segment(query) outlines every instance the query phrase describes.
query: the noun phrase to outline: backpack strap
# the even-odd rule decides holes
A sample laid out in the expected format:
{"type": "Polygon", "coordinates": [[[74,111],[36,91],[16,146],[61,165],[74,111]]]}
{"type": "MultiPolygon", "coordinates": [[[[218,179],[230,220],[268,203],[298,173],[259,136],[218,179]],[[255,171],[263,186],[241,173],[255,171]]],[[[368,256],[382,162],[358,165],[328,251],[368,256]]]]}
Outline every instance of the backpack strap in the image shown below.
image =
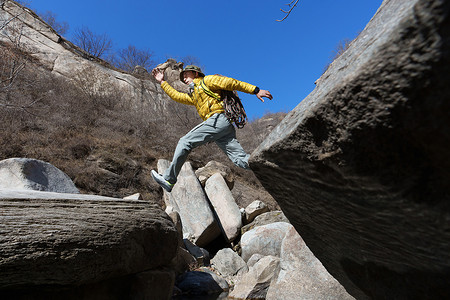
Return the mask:
{"type": "Polygon", "coordinates": [[[208,86],[205,84],[204,79],[205,78],[203,78],[200,83],[200,85],[206,94],[220,101],[221,99],[222,98],[210,90],[208,86]]]}
{"type": "Polygon", "coordinates": [[[206,94],[220,101],[224,100],[223,101],[224,110],[225,116],[239,128],[243,128],[246,122],[247,118],[244,108],[236,92],[237,91],[232,91],[222,90],[220,96],[210,90],[204,82],[204,79],[201,79],[200,85],[206,94]]]}

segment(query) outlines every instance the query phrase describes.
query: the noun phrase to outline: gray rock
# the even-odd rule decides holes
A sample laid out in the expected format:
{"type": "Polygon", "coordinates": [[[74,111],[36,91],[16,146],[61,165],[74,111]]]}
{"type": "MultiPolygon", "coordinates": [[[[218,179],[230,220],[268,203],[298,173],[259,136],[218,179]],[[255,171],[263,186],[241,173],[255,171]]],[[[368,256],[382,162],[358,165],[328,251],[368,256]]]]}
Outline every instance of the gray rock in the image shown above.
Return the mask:
{"type": "Polygon", "coordinates": [[[222,176],[218,173],[214,173],[207,181],[205,185],[205,191],[214,209],[219,221],[219,224],[225,237],[229,242],[234,241],[239,234],[242,226],[242,219],[240,210],[233,197],[231,192],[222,176]]]}
{"type": "Polygon", "coordinates": [[[189,240],[184,238],[183,242],[185,247],[189,252],[196,260],[197,264],[200,266],[209,266],[210,262],[210,257],[209,252],[205,249],[198,246],[194,244],[189,240]]]}
{"type": "Polygon", "coordinates": [[[143,198],[141,194],[140,193],[136,193],[131,195],[130,195],[123,198],[123,199],[134,200],[143,200],[143,198]]]}
{"type": "Polygon", "coordinates": [[[196,170],[195,173],[199,180],[203,187],[204,185],[205,187],[206,182],[212,175],[216,173],[220,173],[225,180],[229,189],[232,190],[234,186],[234,177],[229,167],[215,161],[210,161],[203,167],[196,170]]]}
{"type": "Polygon", "coordinates": [[[270,283],[274,275],[279,263],[279,258],[272,256],[265,256],[258,261],[255,265],[250,268],[249,272],[245,273],[236,285],[232,291],[229,296],[233,299],[266,299],[266,295],[270,285],[270,283]]]}
{"type": "Polygon", "coordinates": [[[138,65],[134,67],[132,74],[138,77],[139,78],[149,79],[153,76],[142,66],[138,65]]]}
{"type": "Polygon", "coordinates": [[[255,200],[245,208],[246,218],[246,222],[247,224],[253,221],[255,217],[269,211],[269,209],[266,204],[259,200],[255,200]]]}
{"type": "Polygon", "coordinates": [[[241,231],[241,235],[248,231],[257,227],[273,223],[280,222],[284,222],[289,223],[289,221],[283,213],[282,211],[270,211],[272,212],[267,212],[257,216],[251,223],[246,225],[242,227],[241,231]]]}
{"type": "Polygon", "coordinates": [[[230,276],[234,276],[238,274],[238,272],[247,272],[248,270],[247,264],[245,262],[236,252],[229,248],[225,248],[218,251],[211,261],[215,269],[220,272],[220,274],[226,277],[230,276]]]}
{"type": "Polygon", "coordinates": [[[257,263],[260,259],[264,257],[264,255],[258,253],[254,253],[256,254],[253,254],[247,262],[247,266],[250,267],[251,267],[257,263]]]}
{"type": "Polygon", "coordinates": [[[218,276],[214,273],[207,269],[203,269],[196,271],[186,272],[177,279],[176,285],[182,292],[182,294],[195,295],[205,295],[219,293],[228,290],[228,285],[226,281],[218,276]]]}
{"type": "Polygon", "coordinates": [[[197,259],[187,250],[185,248],[179,247],[178,250],[176,258],[173,260],[172,264],[174,267],[175,271],[177,275],[183,274],[185,272],[190,270],[194,267],[199,265],[198,264],[197,259]]]}
{"type": "Polygon", "coordinates": [[[62,171],[50,164],[39,160],[26,158],[11,158],[0,161],[0,188],[5,189],[19,189],[66,193],[79,193],[79,190],[75,186],[71,179],[62,171]]]}
{"type": "Polygon", "coordinates": [[[178,212],[173,210],[172,210],[168,212],[168,208],[172,208],[171,207],[167,207],[165,211],[170,218],[174,224],[175,229],[176,227],[178,238],[178,247],[185,247],[184,244],[183,240],[182,223],[181,218],[178,212]]]}
{"type": "Polygon", "coordinates": [[[348,294],[339,282],[330,275],[319,260],[311,252],[292,225],[282,242],[280,254],[280,260],[279,269],[277,270],[268,290],[266,297],[267,300],[274,300],[281,299],[286,300],[309,299],[339,299],[343,300],[346,299],[350,300],[354,298],[348,294]]]}
{"type": "Polygon", "coordinates": [[[449,0],[385,0],[368,25],[351,44],[349,49],[336,60],[322,76],[317,86],[272,132],[250,157],[250,165],[257,177],[278,203],[314,254],[351,295],[358,299],[386,299],[394,297],[400,299],[438,299],[450,294],[450,232],[449,228],[450,162],[450,96],[449,73],[450,59],[449,0]]]}
{"type": "Polygon", "coordinates": [[[160,69],[164,71],[164,76],[168,83],[178,91],[187,93],[188,91],[188,87],[184,82],[180,81],[180,74],[183,69],[183,63],[181,62],[177,62],[176,60],[172,59],[168,59],[167,61],[161,64],[159,64],[156,68],[160,69]]]}
{"type": "MultiPolygon", "coordinates": [[[[178,180],[170,194],[164,190],[164,200],[167,206],[172,206],[180,215],[183,227],[183,234],[189,234],[196,245],[203,247],[220,235],[220,231],[219,226],[210,207],[208,200],[194,172],[190,163],[186,162],[183,166],[177,179],[178,180]]],[[[158,162],[158,172],[162,174],[169,165],[167,160],[160,159],[158,162]]]]}
{"type": "Polygon", "coordinates": [[[257,253],[266,256],[270,255],[279,257],[280,253],[281,245],[283,239],[287,232],[292,226],[291,224],[283,222],[276,222],[278,223],[267,224],[269,225],[260,226],[245,233],[241,238],[241,246],[242,252],[241,257],[245,260],[243,261],[248,261],[252,255],[257,253]]]}
{"type": "Polygon", "coordinates": [[[88,195],[18,190],[0,190],[0,269],[0,294],[6,290],[24,290],[42,287],[42,293],[46,288],[86,286],[98,284],[144,272],[157,270],[164,267],[170,269],[171,263],[177,252],[177,232],[168,216],[156,204],[146,201],[128,200],[88,195]]]}

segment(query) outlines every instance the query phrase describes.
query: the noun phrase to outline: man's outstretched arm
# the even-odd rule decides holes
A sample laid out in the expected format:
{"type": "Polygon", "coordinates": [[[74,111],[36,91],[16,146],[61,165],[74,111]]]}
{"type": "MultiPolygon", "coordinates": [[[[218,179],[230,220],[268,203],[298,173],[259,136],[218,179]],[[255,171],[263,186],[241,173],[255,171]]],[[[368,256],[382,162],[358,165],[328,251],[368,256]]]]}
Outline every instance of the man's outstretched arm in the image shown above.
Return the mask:
{"type": "Polygon", "coordinates": [[[246,93],[251,94],[255,94],[263,103],[264,101],[263,97],[273,100],[273,98],[270,92],[266,90],[261,90],[254,85],[229,77],[217,75],[209,75],[204,78],[204,82],[210,89],[214,91],[221,90],[235,90],[246,93]]]}
{"type": "Polygon", "coordinates": [[[164,72],[161,70],[156,68],[152,70],[152,74],[157,81],[161,84],[161,87],[168,96],[175,101],[184,104],[190,105],[194,105],[194,103],[187,93],[182,93],[174,89],[169,83],[164,80],[164,72]]]}

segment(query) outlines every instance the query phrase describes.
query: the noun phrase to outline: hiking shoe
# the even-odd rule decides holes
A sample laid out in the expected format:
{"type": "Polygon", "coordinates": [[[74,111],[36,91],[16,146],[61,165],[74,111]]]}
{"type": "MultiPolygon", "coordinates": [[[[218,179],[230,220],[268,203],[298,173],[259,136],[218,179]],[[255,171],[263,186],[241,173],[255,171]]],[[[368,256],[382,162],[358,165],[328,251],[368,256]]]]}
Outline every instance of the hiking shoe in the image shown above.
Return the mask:
{"type": "Polygon", "coordinates": [[[163,176],[156,172],[157,171],[152,170],[151,173],[152,176],[155,181],[163,188],[168,192],[171,192],[172,188],[173,188],[174,184],[172,184],[166,180],[165,180],[163,176]]]}

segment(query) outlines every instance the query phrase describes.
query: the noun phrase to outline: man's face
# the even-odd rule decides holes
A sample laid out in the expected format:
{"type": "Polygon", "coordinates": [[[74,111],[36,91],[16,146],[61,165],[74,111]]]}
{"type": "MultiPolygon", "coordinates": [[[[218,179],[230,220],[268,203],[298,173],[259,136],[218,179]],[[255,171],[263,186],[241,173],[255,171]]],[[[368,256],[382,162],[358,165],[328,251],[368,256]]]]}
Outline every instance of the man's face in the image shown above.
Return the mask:
{"type": "Polygon", "coordinates": [[[184,81],[187,85],[188,84],[192,83],[194,78],[196,77],[196,72],[192,71],[186,71],[183,73],[184,81]]]}

